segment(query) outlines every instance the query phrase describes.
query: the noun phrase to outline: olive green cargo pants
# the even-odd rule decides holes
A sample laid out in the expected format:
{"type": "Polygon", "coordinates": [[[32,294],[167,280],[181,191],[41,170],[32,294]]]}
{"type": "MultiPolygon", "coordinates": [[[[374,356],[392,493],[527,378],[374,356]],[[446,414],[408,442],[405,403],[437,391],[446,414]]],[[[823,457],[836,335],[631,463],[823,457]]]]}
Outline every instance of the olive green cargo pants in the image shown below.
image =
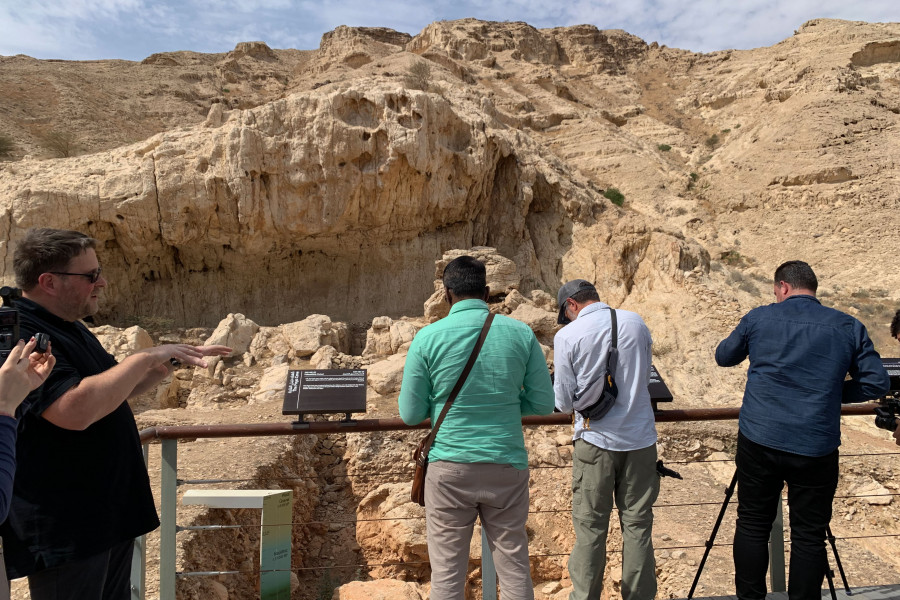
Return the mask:
{"type": "Polygon", "coordinates": [[[613,501],[618,509],[623,540],[622,593],[623,600],[651,600],[656,597],[657,588],[654,553],[651,539],[653,518],[652,506],[658,496],[659,478],[655,470],[657,457],[656,445],[633,451],[613,451],[605,450],[579,439],[575,441],[573,457],[573,519],[576,541],[567,566],[574,587],[569,600],[599,600],[603,587],[603,579],[606,562],[606,544],[613,501]]]}

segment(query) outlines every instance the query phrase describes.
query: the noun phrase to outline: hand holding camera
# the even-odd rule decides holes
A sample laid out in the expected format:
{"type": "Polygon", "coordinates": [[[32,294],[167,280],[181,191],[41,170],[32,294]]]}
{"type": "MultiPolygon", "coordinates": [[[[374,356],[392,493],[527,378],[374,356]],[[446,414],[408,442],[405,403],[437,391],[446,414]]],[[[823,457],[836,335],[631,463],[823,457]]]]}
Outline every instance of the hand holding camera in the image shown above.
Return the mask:
{"type": "MultiPolygon", "coordinates": [[[[27,342],[20,340],[8,351],[8,355],[0,370],[0,413],[9,416],[14,416],[16,409],[29,392],[43,384],[55,364],[56,359],[51,352],[49,340],[46,340],[45,348],[43,352],[38,351],[38,340],[35,336],[27,342]]],[[[46,334],[38,334],[47,338],[46,334]]]]}

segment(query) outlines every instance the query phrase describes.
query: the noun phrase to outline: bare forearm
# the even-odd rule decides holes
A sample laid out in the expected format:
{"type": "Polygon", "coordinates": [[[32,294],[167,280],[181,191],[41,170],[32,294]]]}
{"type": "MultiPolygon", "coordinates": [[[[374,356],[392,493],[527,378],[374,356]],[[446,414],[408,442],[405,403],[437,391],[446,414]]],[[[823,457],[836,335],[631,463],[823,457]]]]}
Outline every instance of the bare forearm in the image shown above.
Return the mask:
{"type": "Polygon", "coordinates": [[[225,356],[231,353],[231,348],[217,345],[207,346],[194,346],[183,344],[169,344],[138,351],[107,371],[81,380],[79,384],[68,391],[43,412],[43,417],[52,423],[65,429],[82,430],[112,412],[128,398],[153,388],[168,372],[168,364],[173,359],[192,366],[206,367],[208,363],[202,358],[208,356],[225,356]]]}
{"type": "Polygon", "coordinates": [[[84,379],[76,386],[69,390],[42,413],[43,417],[52,423],[65,429],[82,430],[111,413],[135,391],[136,387],[144,381],[154,364],[153,358],[147,354],[138,353],[128,357],[118,364],[104,372],[84,379]]]}

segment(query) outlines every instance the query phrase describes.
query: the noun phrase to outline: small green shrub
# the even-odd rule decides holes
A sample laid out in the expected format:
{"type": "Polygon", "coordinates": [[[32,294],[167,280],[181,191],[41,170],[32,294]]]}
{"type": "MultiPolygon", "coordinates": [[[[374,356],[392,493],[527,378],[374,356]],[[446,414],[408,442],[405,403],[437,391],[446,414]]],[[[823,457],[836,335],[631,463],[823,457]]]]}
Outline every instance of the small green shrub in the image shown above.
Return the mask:
{"type": "Polygon", "coordinates": [[[720,140],[717,134],[714,134],[705,140],[705,144],[711,149],[715,148],[720,144],[720,140]]]}
{"type": "Polygon", "coordinates": [[[663,152],[667,152],[671,150],[671,146],[666,144],[659,144],[657,147],[659,151],[663,152]]]}
{"type": "Polygon", "coordinates": [[[405,83],[408,88],[426,91],[429,89],[432,79],[432,71],[430,63],[425,60],[418,60],[409,67],[404,78],[405,83]]]}
{"type": "Polygon", "coordinates": [[[726,134],[730,133],[731,129],[730,128],[727,128],[720,131],[724,134],[726,134]]]}
{"type": "Polygon", "coordinates": [[[0,134],[0,157],[6,157],[11,155],[15,145],[12,139],[5,135],[0,134]]]}
{"type": "Polygon", "coordinates": [[[744,259],[738,251],[734,250],[730,250],[723,252],[720,256],[720,260],[727,265],[732,266],[736,266],[744,264],[744,259]]]}
{"type": "Polygon", "coordinates": [[[667,341],[663,341],[659,342],[655,342],[652,346],[652,355],[655,357],[661,357],[665,356],[669,354],[675,349],[675,345],[671,342],[667,341]]]}
{"type": "Polygon", "coordinates": [[[739,284],[738,289],[739,289],[748,293],[755,296],[759,295],[759,290],[750,280],[745,280],[739,284]]]}
{"type": "Polygon", "coordinates": [[[41,137],[41,141],[43,146],[59,157],[70,157],[75,155],[77,148],[76,137],[73,132],[66,130],[52,130],[41,137]]]}
{"type": "Polygon", "coordinates": [[[623,193],[615,187],[610,187],[602,194],[614,204],[621,207],[624,203],[625,197],[623,193]]]}
{"type": "Polygon", "coordinates": [[[689,175],[689,176],[693,182],[695,182],[699,179],[699,175],[695,172],[691,172],[689,175]]]}

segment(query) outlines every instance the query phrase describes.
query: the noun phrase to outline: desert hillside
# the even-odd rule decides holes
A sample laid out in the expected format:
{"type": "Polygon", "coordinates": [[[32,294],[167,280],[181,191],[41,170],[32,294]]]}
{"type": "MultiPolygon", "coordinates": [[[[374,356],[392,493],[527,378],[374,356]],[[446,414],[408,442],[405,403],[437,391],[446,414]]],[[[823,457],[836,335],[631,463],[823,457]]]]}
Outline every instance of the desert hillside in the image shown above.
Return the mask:
{"type": "MultiPolygon", "coordinates": [[[[434,287],[442,264],[461,252],[475,252],[489,263],[493,310],[524,320],[536,331],[551,364],[556,290],[562,281],[578,277],[595,281],[604,301],[642,314],[654,335],[654,360],[675,394],[677,407],[738,406],[743,388],[744,369],[717,369],[711,351],[747,309],[772,301],[771,273],[783,260],[804,259],[818,272],[822,301],[859,317],[884,356],[900,354],[887,329],[900,297],[900,24],[813,20],[773,47],[702,54],[650,44],[621,30],[602,30],[590,25],[538,30],[525,23],[468,20],[435,22],[414,36],[382,28],[338,28],[324,35],[318,50],[271,49],[264,42],[244,42],[228,53],[165,52],[140,61],[43,61],[24,56],[0,57],[0,134],[10,148],[0,161],[0,280],[12,284],[12,248],[29,226],[76,228],[100,240],[99,257],[109,281],[97,320],[117,353],[162,340],[220,341],[238,344],[238,354],[206,372],[182,370],[160,392],[135,403],[141,425],[281,419],[278,397],[288,367],[363,367],[369,370],[369,416],[393,416],[406,347],[418,329],[446,312],[434,287]]],[[[257,459],[242,467],[259,479],[282,463],[282,477],[319,477],[306,491],[295,520],[323,519],[349,509],[362,516],[413,513],[397,503],[405,481],[349,483],[346,475],[404,461],[413,438],[405,435],[252,443],[257,459]]],[[[293,562],[342,559],[373,564],[421,557],[420,531],[309,528],[293,562]]],[[[686,424],[663,431],[668,460],[721,459],[734,447],[732,429],[686,424]]],[[[896,503],[871,508],[860,503],[840,512],[851,533],[897,527],[896,503]]],[[[566,430],[534,430],[528,434],[535,466],[559,466],[567,460],[566,430]]],[[[874,482],[896,492],[891,473],[869,463],[851,467],[841,489],[849,492],[874,482]]],[[[851,448],[890,450],[886,434],[857,418],[847,423],[851,448]]],[[[860,541],[857,558],[900,579],[897,554],[860,541]]],[[[662,557],[665,593],[685,592],[685,554],[662,557]]],[[[565,517],[534,532],[548,556],[565,553],[565,517]]],[[[557,598],[566,583],[561,558],[547,558],[536,570],[536,584],[562,584],[542,597],[557,598]]],[[[689,543],[708,526],[672,522],[669,543],[689,543]]],[[[178,557],[186,564],[219,555],[191,537],[178,557]]],[[[701,466],[698,479],[715,498],[728,474],[701,466]]],[[[423,583],[427,572],[375,570],[368,574],[423,583]]],[[[249,584],[218,583],[217,597],[243,598],[249,584]]],[[[182,584],[184,597],[213,597],[195,580],[182,584]]],[[[533,502],[545,508],[559,507],[560,498],[538,491],[533,502]]],[[[192,454],[206,470],[221,467],[199,450],[192,454]]],[[[237,441],[226,456],[246,460],[237,441]]],[[[727,592],[727,576],[706,590],[727,592]]]]}

